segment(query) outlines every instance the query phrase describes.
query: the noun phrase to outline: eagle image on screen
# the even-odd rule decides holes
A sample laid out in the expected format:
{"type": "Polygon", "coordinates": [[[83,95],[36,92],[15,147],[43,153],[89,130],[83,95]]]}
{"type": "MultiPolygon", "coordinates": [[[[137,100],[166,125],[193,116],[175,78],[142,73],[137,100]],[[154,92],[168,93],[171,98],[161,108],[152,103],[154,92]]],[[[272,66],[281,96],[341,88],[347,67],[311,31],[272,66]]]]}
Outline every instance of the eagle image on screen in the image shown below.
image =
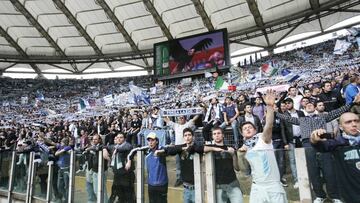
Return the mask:
{"type": "Polygon", "coordinates": [[[218,67],[223,66],[225,62],[224,57],[224,45],[222,33],[212,33],[204,35],[187,39],[179,40],[173,40],[169,42],[169,66],[171,75],[186,72],[200,70],[208,68],[218,67]]]}

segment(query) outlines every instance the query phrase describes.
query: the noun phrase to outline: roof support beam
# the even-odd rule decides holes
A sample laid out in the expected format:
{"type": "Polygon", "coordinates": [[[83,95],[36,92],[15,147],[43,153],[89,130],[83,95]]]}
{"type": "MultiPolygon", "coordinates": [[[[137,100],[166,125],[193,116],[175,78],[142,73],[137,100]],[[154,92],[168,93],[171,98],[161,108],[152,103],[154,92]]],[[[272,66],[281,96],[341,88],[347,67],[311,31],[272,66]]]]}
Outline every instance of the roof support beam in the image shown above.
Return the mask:
{"type": "Polygon", "coordinates": [[[197,12],[201,17],[204,24],[207,28],[209,31],[213,31],[214,29],[214,27],[211,21],[211,20],[207,14],[205,9],[203,5],[200,0],[192,0],[192,1],[197,12]]]}
{"type": "MultiPolygon", "coordinates": [[[[80,35],[84,37],[89,44],[94,50],[97,55],[102,56],[103,56],[103,54],[97,45],[94,41],[75,17],[61,0],[53,0],[53,1],[57,8],[63,12],[63,13],[68,19],[76,28],[79,31],[80,35]]],[[[113,71],[112,65],[108,63],[109,68],[113,71]]]]}
{"type": "MultiPolygon", "coordinates": [[[[296,40],[285,43],[275,47],[274,48],[282,47],[285,46],[300,42],[305,41],[305,40],[321,36],[326,34],[335,32],[339,30],[350,28],[359,24],[358,22],[354,23],[344,26],[329,30],[323,32],[325,33],[319,33],[296,40]]],[[[255,52],[249,52],[240,54],[234,55],[232,55],[231,58],[243,56],[254,53],[255,52]]],[[[260,50],[256,52],[260,52],[265,50],[260,50]]]]}
{"type": "MultiPolygon", "coordinates": [[[[274,26],[279,27],[279,25],[285,24],[295,24],[291,22],[309,15],[311,16],[317,14],[315,13],[326,11],[336,6],[341,8],[339,9],[347,9],[355,6],[360,4],[358,1],[342,5],[343,3],[347,3],[349,1],[345,0],[333,0],[327,2],[323,4],[321,4],[320,8],[316,10],[311,10],[311,9],[303,11],[300,11],[291,15],[292,16],[287,16],[280,19],[265,23],[263,27],[255,26],[230,33],[229,34],[229,38],[235,38],[249,33],[253,33],[257,31],[260,31],[264,29],[274,27],[274,26]]],[[[329,15],[330,15],[336,12],[333,11],[331,12],[325,12],[320,14],[321,17],[329,15]]],[[[305,22],[309,22],[314,20],[316,20],[311,17],[305,22]]],[[[286,27],[285,29],[290,27],[283,26],[281,27],[286,27]]],[[[276,32],[276,29],[272,29],[275,30],[276,32]]],[[[258,36],[253,36],[256,37],[258,36]]]]}
{"type": "MultiPolygon", "coordinates": [[[[106,71],[95,72],[83,73],[71,73],[55,72],[47,73],[45,74],[54,75],[83,75],[98,74],[115,73],[130,72],[134,72],[145,71],[147,70],[137,69],[133,70],[129,70],[123,69],[125,70],[106,71]]],[[[20,72],[12,71],[7,71],[7,73],[18,73],[20,72]]],[[[32,72],[21,72],[24,73],[34,73],[32,72]]]]}
{"type": "MultiPolygon", "coordinates": [[[[320,4],[319,0],[309,0],[310,5],[313,11],[314,10],[319,10],[320,6],[320,4]]],[[[324,31],[321,20],[320,19],[320,12],[317,12],[316,15],[318,19],[319,26],[322,34],[324,31]]]]}
{"type": "Polygon", "coordinates": [[[255,47],[266,48],[265,46],[259,45],[254,44],[241,41],[237,40],[229,40],[230,43],[235,43],[244,45],[249,46],[255,47]]]}
{"type": "MultiPolygon", "coordinates": [[[[64,52],[58,45],[55,41],[50,35],[42,26],[37,20],[27,9],[19,0],[10,0],[14,6],[30,23],[30,24],[34,26],[38,31],[48,42],[55,50],[56,51],[56,55],[59,55],[63,57],[67,57],[66,56],[64,52]]],[[[71,65],[76,73],[78,71],[76,65],[72,63],[71,64],[71,65]]]]}
{"type": "Polygon", "coordinates": [[[71,72],[73,71],[67,69],[55,64],[47,64],[49,65],[59,69],[71,72]]]}
{"type": "MultiPolygon", "coordinates": [[[[246,0],[251,13],[252,13],[254,19],[257,26],[257,27],[261,28],[264,27],[264,23],[263,19],[258,8],[257,2],[254,0],[246,0]]],[[[271,45],[266,31],[265,28],[263,28],[262,31],[266,40],[268,46],[270,47],[271,45]]]]}
{"type": "Polygon", "coordinates": [[[329,9],[328,11],[343,12],[358,13],[360,13],[360,9],[329,9]]]}
{"type": "MultiPolygon", "coordinates": [[[[0,26],[0,35],[6,39],[12,47],[14,47],[21,56],[26,59],[29,59],[29,57],[26,52],[22,49],[12,37],[0,26]]],[[[43,75],[42,73],[36,64],[30,63],[29,63],[30,65],[33,69],[38,75],[39,77],[43,77],[43,75]]]]}
{"type": "Polygon", "coordinates": [[[159,26],[166,37],[170,40],[174,39],[170,31],[164,22],[151,1],[152,0],[143,0],[143,2],[147,9],[152,15],[155,21],[159,26]]]}
{"type": "Polygon", "coordinates": [[[81,69],[81,73],[82,73],[96,63],[98,60],[95,61],[91,63],[82,70],[81,69]]]}
{"type": "MultiPolygon", "coordinates": [[[[106,2],[105,0],[96,0],[99,5],[104,9],[104,11],[107,15],[113,22],[119,31],[120,32],[121,32],[127,42],[129,43],[132,50],[138,54],[142,53],[140,51],[140,50],[131,37],[127,31],[124,27],[106,2]]],[[[147,60],[148,59],[143,58],[143,60],[145,64],[148,68],[151,68],[147,60]]]]}
{"type": "Polygon", "coordinates": [[[305,17],[293,27],[285,34],[278,40],[272,45],[276,46],[277,46],[277,45],[280,41],[284,39],[290,34],[297,28],[302,24],[304,24],[302,23],[310,17],[311,16],[306,16],[308,17],[305,17]]]}
{"type": "Polygon", "coordinates": [[[8,66],[3,69],[0,70],[3,71],[4,71],[8,69],[13,67],[14,66],[18,64],[19,63],[14,63],[8,66]]]}

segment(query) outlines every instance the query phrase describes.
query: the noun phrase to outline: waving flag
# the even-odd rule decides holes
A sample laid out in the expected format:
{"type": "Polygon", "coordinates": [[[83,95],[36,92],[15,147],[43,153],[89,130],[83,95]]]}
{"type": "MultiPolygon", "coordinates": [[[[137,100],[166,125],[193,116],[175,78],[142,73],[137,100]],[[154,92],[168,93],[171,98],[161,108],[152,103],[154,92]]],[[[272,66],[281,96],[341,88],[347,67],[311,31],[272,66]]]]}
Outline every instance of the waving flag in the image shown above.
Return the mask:
{"type": "Polygon", "coordinates": [[[150,100],[150,95],[146,93],[146,91],[142,88],[139,87],[135,85],[134,84],[132,80],[129,84],[129,88],[131,92],[133,95],[133,99],[135,103],[139,105],[139,103],[142,101],[144,104],[149,105],[151,103],[150,100]]]}
{"type": "Polygon", "coordinates": [[[265,76],[270,77],[277,73],[278,69],[274,67],[273,67],[271,62],[264,64],[261,66],[261,70],[264,74],[265,76]]]}
{"type": "Polygon", "coordinates": [[[215,89],[218,90],[226,90],[228,89],[228,85],[230,85],[225,81],[223,80],[222,76],[218,76],[215,84],[215,89]]]}
{"type": "Polygon", "coordinates": [[[334,48],[333,54],[340,55],[342,55],[345,51],[346,53],[347,49],[351,46],[351,43],[347,42],[344,40],[337,40],[334,48]]]}

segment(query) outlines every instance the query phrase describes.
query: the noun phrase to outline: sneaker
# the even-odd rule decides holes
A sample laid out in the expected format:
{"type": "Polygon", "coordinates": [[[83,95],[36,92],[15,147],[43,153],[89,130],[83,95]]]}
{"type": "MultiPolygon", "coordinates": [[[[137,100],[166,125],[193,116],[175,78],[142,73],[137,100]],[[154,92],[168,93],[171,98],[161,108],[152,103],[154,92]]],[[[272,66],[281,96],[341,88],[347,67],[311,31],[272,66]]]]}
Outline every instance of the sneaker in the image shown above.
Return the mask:
{"type": "Polygon", "coordinates": [[[342,203],[344,202],[339,199],[332,199],[332,202],[335,203],[342,203]]]}
{"type": "Polygon", "coordinates": [[[318,197],[312,202],[315,203],[324,203],[325,201],[325,199],[323,198],[318,197]]]}
{"type": "Polygon", "coordinates": [[[174,185],[174,187],[178,187],[184,183],[182,181],[178,179],[178,181],[177,179],[174,185]]]}
{"type": "Polygon", "coordinates": [[[298,182],[295,182],[293,186],[294,189],[298,189],[299,187],[298,182]]]}
{"type": "Polygon", "coordinates": [[[288,187],[288,185],[285,178],[281,178],[281,180],[280,181],[283,187],[288,187]]]}

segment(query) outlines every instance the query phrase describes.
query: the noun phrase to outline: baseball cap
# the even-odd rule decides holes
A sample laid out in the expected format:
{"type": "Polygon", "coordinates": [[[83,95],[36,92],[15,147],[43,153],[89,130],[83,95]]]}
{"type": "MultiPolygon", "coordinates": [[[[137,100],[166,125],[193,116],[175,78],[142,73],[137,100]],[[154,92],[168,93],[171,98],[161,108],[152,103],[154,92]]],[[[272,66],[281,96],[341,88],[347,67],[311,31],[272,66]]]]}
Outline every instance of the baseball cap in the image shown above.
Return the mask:
{"type": "Polygon", "coordinates": [[[156,135],[156,133],[152,132],[150,132],[147,136],[146,138],[149,139],[158,139],[156,135]]]}

